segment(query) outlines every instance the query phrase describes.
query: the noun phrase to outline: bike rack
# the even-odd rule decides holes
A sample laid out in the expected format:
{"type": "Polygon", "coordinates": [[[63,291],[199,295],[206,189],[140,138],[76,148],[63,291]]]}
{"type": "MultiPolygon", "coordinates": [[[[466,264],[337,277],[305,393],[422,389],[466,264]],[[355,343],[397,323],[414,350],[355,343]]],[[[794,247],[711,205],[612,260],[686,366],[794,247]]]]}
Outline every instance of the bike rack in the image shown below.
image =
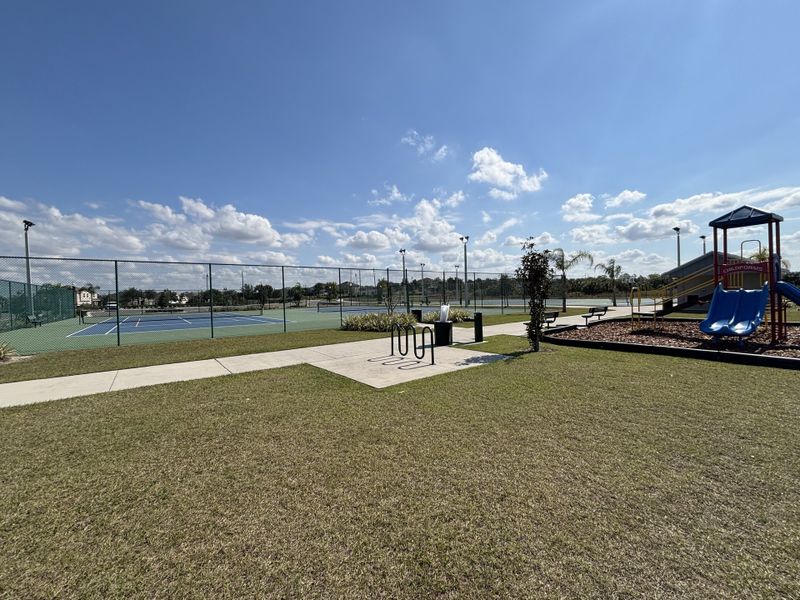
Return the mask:
{"type": "Polygon", "coordinates": [[[433,332],[430,327],[424,326],[421,331],[421,345],[417,346],[417,339],[416,328],[408,325],[402,326],[396,323],[391,327],[391,355],[394,356],[395,352],[395,331],[397,331],[397,351],[402,356],[407,356],[409,351],[409,330],[413,337],[413,346],[414,356],[419,360],[424,359],[426,354],[425,337],[426,330],[430,337],[431,351],[431,365],[435,365],[434,340],[433,332]],[[401,333],[405,333],[405,349],[403,349],[401,333]]]}

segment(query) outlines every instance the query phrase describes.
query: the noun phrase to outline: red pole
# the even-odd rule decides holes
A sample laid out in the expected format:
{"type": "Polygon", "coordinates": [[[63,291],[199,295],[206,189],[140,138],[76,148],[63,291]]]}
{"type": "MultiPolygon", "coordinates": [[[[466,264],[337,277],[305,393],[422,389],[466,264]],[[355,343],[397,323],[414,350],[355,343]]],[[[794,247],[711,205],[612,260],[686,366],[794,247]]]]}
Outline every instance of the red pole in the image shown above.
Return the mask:
{"type": "MultiPolygon", "coordinates": [[[[727,227],[723,231],[723,266],[727,266],[728,262],[727,227]]],[[[723,282],[726,289],[728,288],[728,275],[726,271],[723,277],[723,282]]]]}
{"type": "Polygon", "coordinates": [[[769,262],[768,266],[770,307],[771,329],[771,342],[774,344],[777,338],[776,321],[776,308],[777,294],[775,286],[774,257],[773,229],[771,220],[768,224],[769,239],[768,237],[769,249],[769,262]]]}
{"type": "Polygon", "coordinates": [[[718,232],[715,226],[713,229],[713,240],[714,250],[713,254],[714,276],[714,287],[716,287],[719,281],[719,277],[718,275],[719,271],[718,258],[718,232]]]}

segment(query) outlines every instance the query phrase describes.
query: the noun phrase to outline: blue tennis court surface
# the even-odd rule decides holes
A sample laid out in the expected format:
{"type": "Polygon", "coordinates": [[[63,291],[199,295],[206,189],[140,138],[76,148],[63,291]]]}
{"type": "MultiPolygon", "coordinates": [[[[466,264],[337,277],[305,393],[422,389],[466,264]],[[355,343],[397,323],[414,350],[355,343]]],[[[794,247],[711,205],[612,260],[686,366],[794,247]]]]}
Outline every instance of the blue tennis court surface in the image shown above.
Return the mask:
{"type": "MultiPolygon", "coordinates": [[[[149,333],[204,328],[211,328],[211,316],[192,316],[188,318],[182,318],[178,316],[167,319],[151,319],[134,315],[122,317],[119,324],[119,330],[121,334],[140,333],[149,333]]],[[[284,320],[260,316],[229,313],[214,314],[213,320],[214,328],[282,324],[284,320]]],[[[67,336],[68,337],[103,335],[115,334],[117,330],[117,323],[115,318],[109,318],[108,320],[88,326],[67,336]]]]}

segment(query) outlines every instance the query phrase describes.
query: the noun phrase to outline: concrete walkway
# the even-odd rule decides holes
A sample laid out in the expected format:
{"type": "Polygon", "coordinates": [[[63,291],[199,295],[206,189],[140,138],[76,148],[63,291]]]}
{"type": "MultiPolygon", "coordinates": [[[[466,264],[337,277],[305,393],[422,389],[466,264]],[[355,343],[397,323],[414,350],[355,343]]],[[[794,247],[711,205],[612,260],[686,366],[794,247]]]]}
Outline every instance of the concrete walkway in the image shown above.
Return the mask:
{"type": "MultiPolygon", "coordinates": [[[[378,339],[280,351],[160,365],[0,384],[0,408],[168,383],[221,376],[277,368],[305,363],[333,372],[376,388],[380,388],[502,360],[506,356],[480,352],[480,344],[468,349],[457,346],[435,347],[435,365],[430,365],[430,347],[426,348],[426,357],[420,361],[413,357],[413,350],[405,357],[390,355],[389,339],[378,339]]],[[[484,336],[501,335],[525,336],[526,332],[524,321],[484,327],[484,336]]],[[[474,332],[472,328],[453,327],[455,344],[468,344],[474,341],[474,332]]],[[[575,316],[558,318],[556,325],[583,324],[583,319],[575,316]]],[[[606,318],[628,314],[628,308],[610,309],[606,318]]]]}

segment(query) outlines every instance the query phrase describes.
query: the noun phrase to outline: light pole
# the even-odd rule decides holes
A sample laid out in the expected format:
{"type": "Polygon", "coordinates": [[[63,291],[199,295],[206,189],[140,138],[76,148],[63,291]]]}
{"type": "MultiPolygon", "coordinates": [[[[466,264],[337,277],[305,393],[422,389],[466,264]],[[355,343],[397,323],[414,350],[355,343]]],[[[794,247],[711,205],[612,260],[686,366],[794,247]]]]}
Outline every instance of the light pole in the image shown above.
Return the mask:
{"type": "Polygon", "coordinates": [[[422,292],[422,302],[425,302],[426,299],[425,292],[424,270],[425,264],[423,261],[421,264],[420,262],[421,270],[422,292]]]}
{"type": "Polygon", "coordinates": [[[462,301],[461,291],[459,288],[458,276],[460,268],[459,264],[454,265],[455,273],[455,292],[456,292],[455,296],[455,300],[459,302],[459,305],[462,301]]]}
{"type": "Polygon", "coordinates": [[[31,282],[31,272],[29,246],[28,230],[36,224],[28,220],[23,220],[24,230],[26,264],[27,286],[27,292],[29,308],[29,314],[34,316],[34,306],[31,282]]]}
{"type": "Polygon", "coordinates": [[[707,254],[706,253],[706,235],[701,235],[699,236],[702,241],[703,247],[703,255],[707,254]]]}
{"type": "Polygon", "coordinates": [[[673,231],[675,231],[677,235],[677,264],[679,268],[681,266],[680,245],[680,227],[675,226],[677,227],[673,227],[673,231]]]}
{"type": "Polygon", "coordinates": [[[464,305],[467,306],[469,305],[468,282],[468,276],[467,253],[467,243],[469,239],[468,235],[462,236],[460,238],[463,244],[464,254],[464,273],[465,277],[464,288],[464,305]]]}
{"type": "Polygon", "coordinates": [[[403,282],[405,293],[405,298],[406,312],[409,313],[410,311],[409,302],[408,287],[406,271],[405,262],[406,249],[400,249],[399,251],[402,257],[402,262],[403,282]]]}

